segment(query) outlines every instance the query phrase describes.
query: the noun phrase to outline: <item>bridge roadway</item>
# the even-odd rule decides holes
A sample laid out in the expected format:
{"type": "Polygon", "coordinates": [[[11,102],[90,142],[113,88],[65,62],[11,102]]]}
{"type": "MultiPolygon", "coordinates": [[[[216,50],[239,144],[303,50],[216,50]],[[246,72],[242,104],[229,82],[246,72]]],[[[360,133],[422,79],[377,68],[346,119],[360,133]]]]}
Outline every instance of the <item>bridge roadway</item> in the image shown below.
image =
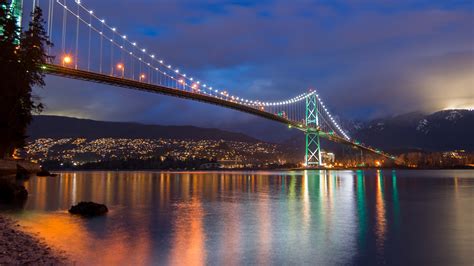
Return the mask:
{"type": "Polygon", "coordinates": [[[43,71],[47,74],[75,79],[80,80],[84,80],[132,89],[161,94],[171,96],[193,100],[212,104],[240,111],[282,123],[290,127],[298,129],[304,132],[310,131],[314,131],[318,132],[320,136],[331,141],[350,146],[382,156],[391,160],[396,160],[396,158],[379,150],[360,144],[356,142],[347,140],[331,132],[325,132],[313,127],[309,127],[296,121],[292,121],[272,113],[267,112],[251,106],[244,105],[231,101],[222,99],[202,93],[191,92],[159,85],[151,84],[125,78],[118,77],[82,70],[50,64],[42,65],[43,71]]]}

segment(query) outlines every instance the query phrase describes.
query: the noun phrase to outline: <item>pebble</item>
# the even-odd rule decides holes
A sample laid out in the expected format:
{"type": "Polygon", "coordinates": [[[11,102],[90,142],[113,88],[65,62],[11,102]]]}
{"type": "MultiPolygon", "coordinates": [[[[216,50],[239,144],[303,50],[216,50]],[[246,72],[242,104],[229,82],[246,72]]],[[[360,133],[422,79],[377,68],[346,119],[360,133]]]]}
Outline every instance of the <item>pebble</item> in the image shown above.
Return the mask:
{"type": "Polygon", "coordinates": [[[39,265],[68,265],[72,264],[65,255],[60,255],[60,252],[52,249],[36,237],[22,231],[20,225],[10,219],[0,216],[0,242],[0,265],[32,265],[30,264],[39,265]]]}

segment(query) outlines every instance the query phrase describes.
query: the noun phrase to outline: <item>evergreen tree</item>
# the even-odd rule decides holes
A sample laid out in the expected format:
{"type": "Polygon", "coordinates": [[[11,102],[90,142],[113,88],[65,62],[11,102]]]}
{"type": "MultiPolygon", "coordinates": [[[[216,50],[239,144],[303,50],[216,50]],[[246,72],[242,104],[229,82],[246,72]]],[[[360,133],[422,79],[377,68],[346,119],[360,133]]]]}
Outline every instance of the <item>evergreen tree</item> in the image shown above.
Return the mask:
{"type": "Polygon", "coordinates": [[[51,59],[45,52],[47,47],[51,45],[46,35],[43,25],[44,21],[42,17],[42,12],[40,8],[36,8],[32,15],[32,20],[27,31],[21,34],[21,29],[17,27],[15,17],[9,9],[6,0],[0,0],[1,11],[0,26],[3,32],[0,38],[0,77],[1,81],[0,94],[0,156],[7,157],[11,156],[15,148],[20,148],[24,146],[26,137],[26,129],[32,119],[32,113],[42,111],[43,105],[32,95],[32,88],[36,86],[40,87],[44,86],[44,75],[40,66],[51,59]]]}

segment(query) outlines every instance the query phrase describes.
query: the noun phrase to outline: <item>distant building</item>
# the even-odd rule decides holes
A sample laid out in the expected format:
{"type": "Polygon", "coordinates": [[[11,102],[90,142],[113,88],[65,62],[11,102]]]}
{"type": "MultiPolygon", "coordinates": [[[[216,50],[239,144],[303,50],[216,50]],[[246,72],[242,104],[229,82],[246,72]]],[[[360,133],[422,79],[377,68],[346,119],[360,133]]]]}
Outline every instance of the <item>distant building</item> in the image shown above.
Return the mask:
{"type": "Polygon", "coordinates": [[[321,153],[321,157],[323,164],[327,165],[332,164],[334,164],[335,160],[335,154],[331,152],[327,152],[323,151],[321,153]]]}

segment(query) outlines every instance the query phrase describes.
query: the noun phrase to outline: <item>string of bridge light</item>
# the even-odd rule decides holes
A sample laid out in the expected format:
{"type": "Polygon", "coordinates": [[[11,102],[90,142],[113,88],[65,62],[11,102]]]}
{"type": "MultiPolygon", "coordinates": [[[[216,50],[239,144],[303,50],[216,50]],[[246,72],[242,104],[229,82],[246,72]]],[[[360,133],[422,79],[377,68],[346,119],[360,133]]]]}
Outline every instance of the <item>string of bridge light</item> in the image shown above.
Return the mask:
{"type": "MultiPolygon", "coordinates": [[[[216,93],[228,99],[239,102],[246,105],[259,106],[275,106],[286,105],[302,101],[314,93],[312,92],[299,95],[289,100],[273,102],[265,102],[257,100],[251,100],[231,95],[224,90],[215,89],[205,83],[201,84],[200,80],[194,81],[194,77],[188,77],[187,74],[180,72],[179,68],[174,69],[170,64],[166,65],[164,59],[157,59],[155,54],[151,54],[147,52],[147,49],[138,47],[138,43],[130,41],[125,34],[120,34],[116,27],[113,27],[107,24],[104,19],[97,17],[93,10],[87,8],[82,4],[81,0],[74,0],[75,3],[113,33],[121,37],[123,40],[143,53],[153,60],[161,65],[165,68],[170,69],[174,75],[179,76],[183,79],[193,83],[191,86],[185,82],[170,75],[162,71],[158,68],[154,68],[157,71],[173,79],[181,84],[190,88],[195,89],[200,86],[204,87],[210,91],[212,96],[221,97],[211,93],[216,93]]],[[[76,14],[71,10],[68,9],[66,5],[61,3],[60,0],[56,0],[56,2],[66,9],[78,18],[79,18],[89,27],[93,28],[91,24],[86,22],[84,19],[80,18],[80,14],[76,14]]],[[[104,35],[99,32],[102,35],[107,39],[112,42],[120,48],[132,55],[132,52],[126,50],[120,44],[116,43],[113,39],[109,39],[104,35]]],[[[143,61],[140,57],[136,57],[139,61],[143,61]]],[[[149,63],[146,64],[153,68],[149,63]]],[[[203,93],[207,94],[204,89],[203,93]]]]}
{"type": "Polygon", "coordinates": [[[324,111],[325,111],[331,121],[336,127],[343,136],[348,140],[350,140],[350,138],[348,135],[342,128],[335,120],[334,118],[330,113],[327,108],[324,104],[322,100],[320,98],[318,94],[316,94],[316,97],[324,111]]]}
{"type": "MultiPolygon", "coordinates": [[[[96,28],[86,21],[73,11],[65,5],[61,3],[57,0],[56,2],[60,5],[67,11],[76,17],[85,24],[100,35],[101,37],[110,42],[127,53],[128,54],[141,62],[142,62],[151,68],[166,76],[180,84],[181,84],[185,87],[189,87],[191,89],[196,89],[196,84],[190,85],[187,83],[180,79],[179,80],[175,77],[165,72],[151,64],[146,62],[140,57],[139,57],[131,51],[127,50],[124,46],[118,43],[112,38],[110,38],[100,30],[96,28]]],[[[225,99],[221,97],[222,96],[212,94],[205,91],[202,91],[202,93],[208,95],[222,99],[225,99]]],[[[237,100],[244,104],[243,99],[232,97],[233,101],[237,100]]],[[[201,92],[200,90],[197,91],[201,92]]]]}

